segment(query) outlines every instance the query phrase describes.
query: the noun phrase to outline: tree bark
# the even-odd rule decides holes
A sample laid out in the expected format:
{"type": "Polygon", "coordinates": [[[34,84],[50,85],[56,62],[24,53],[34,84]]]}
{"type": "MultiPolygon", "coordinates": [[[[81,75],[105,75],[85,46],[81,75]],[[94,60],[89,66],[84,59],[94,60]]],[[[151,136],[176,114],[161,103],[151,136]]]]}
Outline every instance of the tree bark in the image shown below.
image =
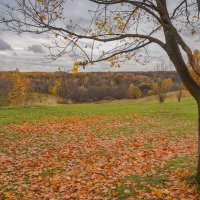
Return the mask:
{"type": "Polygon", "coordinates": [[[199,13],[200,11],[200,0],[196,0],[197,2],[198,8],[199,13]]]}
{"type": "Polygon", "coordinates": [[[164,33],[165,33],[167,53],[170,59],[173,63],[182,81],[192,95],[195,99],[197,103],[198,107],[198,160],[197,171],[196,180],[199,185],[200,185],[200,87],[195,81],[191,75],[183,58],[178,44],[176,40],[173,35],[174,34],[171,34],[169,30],[165,30],[164,33]]]}
{"type": "Polygon", "coordinates": [[[188,69],[187,65],[186,65],[181,53],[177,42],[173,35],[168,31],[166,31],[165,34],[166,38],[167,52],[170,59],[173,63],[179,75],[181,80],[196,100],[197,101],[199,101],[200,97],[200,88],[191,75],[188,69]]]}
{"type": "Polygon", "coordinates": [[[168,45],[167,45],[169,49],[168,54],[171,60],[174,64],[177,71],[182,81],[188,89],[192,95],[195,99],[197,103],[198,107],[198,160],[197,171],[196,180],[199,185],[200,185],[200,88],[198,85],[191,76],[183,59],[180,52],[178,45],[176,45],[176,41],[173,39],[168,41],[172,42],[173,43],[168,43],[168,45]],[[172,53],[171,48],[175,48],[177,50],[172,53]]]}
{"type": "Polygon", "coordinates": [[[177,71],[182,81],[188,89],[192,95],[195,99],[197,103],[198,107],[198,160],[197,171],[196,180],[199,185],[200,185],[200,88],[198,85],[191,76],[187,67],[181,55],[178,45],[174,39],[169,39],[170,37],[171,36],[167,36],[169,40],[170,42],[171,43],[167,43],[168,53],[169,56],[171,60],[174,64],[177,71]],[[171,52],[171,48],[175,48],[177,50],[175,51],[171,52]]]}
{"type": "Polygon", "coordinates": [[[197,171],[196,180],[199,185],[200,183],[200,101],[197,102],[198,106],[198,158],[197,171]]]}
{"type": "Polygon", "coordinates": [[[166,42],[166,46],[165,49],[170,59],[174,65],[182,81],[187,88],[195,99],[197,100],[195,101],[199,101],[200,97],[200,86],[199,86],[191,75],[188,69],[187,65],[184,60],[181,52],[179,47],[179,43],[177,41],[181,38],[177,38],[173,33],[172,29],[174,29],[173,25],[169,16],[168,10],[167,7],[166,0],[157,0],[157,5],[160,10],[159,12],[161,19],[162,20],[164,24],[163,29],[165,37],[166,42]]]}

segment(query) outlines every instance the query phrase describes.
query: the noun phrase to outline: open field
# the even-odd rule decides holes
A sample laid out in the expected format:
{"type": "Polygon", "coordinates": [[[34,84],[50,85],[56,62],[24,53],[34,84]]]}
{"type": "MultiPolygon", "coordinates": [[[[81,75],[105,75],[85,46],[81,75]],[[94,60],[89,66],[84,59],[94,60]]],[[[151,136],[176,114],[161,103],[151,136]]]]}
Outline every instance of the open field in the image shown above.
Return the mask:
{"type": "Polygon", "coordinates": [[[177,103],[174,99],[170,99],[164,104],[159,104],[156,100],[146,101],[115,101],[110,103],[94,104],[60,105],[43,105],[28,107],[9,107],[0,109],[0,194],[0,199],[93,199],[164,199],[200,199],[194,179],[197,155],[197,109],[194,100],[190,97],[185,97],[181,103],[177,103]]]}

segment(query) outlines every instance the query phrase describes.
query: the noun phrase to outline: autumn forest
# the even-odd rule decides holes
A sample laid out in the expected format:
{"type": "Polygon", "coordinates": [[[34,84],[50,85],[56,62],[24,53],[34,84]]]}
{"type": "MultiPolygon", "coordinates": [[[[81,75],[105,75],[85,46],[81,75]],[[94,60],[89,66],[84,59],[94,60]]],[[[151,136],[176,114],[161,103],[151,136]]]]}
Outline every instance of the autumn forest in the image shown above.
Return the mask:
{"type": "Polygon", "coordinates": [[[52,95],[57,97],[57,103],[66,104],[71,103],[94,102],[105,100],[135,99],[152,95],[157,95],[160,102],[164,102],[167,93],[171,91],[181,91],[185,89],[182,84],[176,72],[125,72],[111,73],[113,72],[101,73],[82,73],[72,74],[63,72],[47,73],[22,73],[14,71],[15,72],[0,72],[0,96],[2,105],[25,105],[31,102],[32,96],[34,99],[34,94],[52,95]]]}

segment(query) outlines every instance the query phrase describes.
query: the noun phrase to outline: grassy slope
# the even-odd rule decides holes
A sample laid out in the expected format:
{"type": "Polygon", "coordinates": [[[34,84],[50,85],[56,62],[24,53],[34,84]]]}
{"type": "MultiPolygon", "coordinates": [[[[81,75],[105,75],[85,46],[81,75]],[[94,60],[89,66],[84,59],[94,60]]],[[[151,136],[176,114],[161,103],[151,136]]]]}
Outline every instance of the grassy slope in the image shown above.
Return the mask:
{"type": "Polygon", "coordinates": [[[197,118],[197,107],[195,101],[190,97],[186,97],[179,103],[176,102],[176,100],[172,99],[167,100],[164,104],[159,104],[155,99],[139,101],[132,101],[128,100],[116,101],[110,103],[94,104],[82,104],[60,105],[43,105],[24,107],[9,107],[0,109],[0,126],[10,123],[16,123],[26,121],[31,121],[37,119],[52,119],[62,117],[68,117],[72,116],[83,117],[90,115],[119,115],[136,113],[143,116],[158,116],[162,121],[166,117],[170,117],[181,120],[187,119],[195,122],[197,118]]]}

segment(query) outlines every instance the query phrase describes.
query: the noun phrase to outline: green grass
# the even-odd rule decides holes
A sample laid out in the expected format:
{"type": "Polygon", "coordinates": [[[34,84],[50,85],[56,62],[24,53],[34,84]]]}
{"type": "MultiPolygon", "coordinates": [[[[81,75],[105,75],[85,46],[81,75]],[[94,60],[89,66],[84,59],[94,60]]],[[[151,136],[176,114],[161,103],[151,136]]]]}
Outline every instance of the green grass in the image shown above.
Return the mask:
{"type": "Polygon", "coordinates": [[[108,103],[96,104],[82,104],[60,105],[42,105],[22,107],[11,107],[0,108],[0,127],[6,124],[12,123],[17,123],[25,121],[31,121],[37,119],[54,119],[62,117],[70,117],[74,116],[79,117],[86,117],[90,115],[121,115],[132,114],[136,113],[142,116],[147,116],[158,117],[164,121],[162,122],[166,122],[165,118],[179,120],[183,119],[190,120],[193,122],[197,120],[197,107],[195,102],[192,97],[186,97],[179,103],[172,99],[167,100],[164,104],[159,104],[156,100],[146,101],[127,101],[125,100],[108,103]]]}

